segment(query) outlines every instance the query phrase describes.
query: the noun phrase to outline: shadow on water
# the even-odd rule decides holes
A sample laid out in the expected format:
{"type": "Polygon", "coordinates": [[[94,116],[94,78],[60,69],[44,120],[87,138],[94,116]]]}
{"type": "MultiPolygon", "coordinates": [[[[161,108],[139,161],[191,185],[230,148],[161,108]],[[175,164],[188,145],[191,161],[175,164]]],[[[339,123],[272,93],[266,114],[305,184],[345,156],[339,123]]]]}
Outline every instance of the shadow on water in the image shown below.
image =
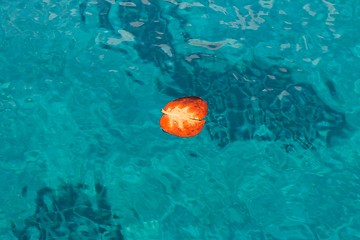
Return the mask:
{"type": "Polygon", "coordinates": [[[344,114],[330,108],[320,99],[311,85],[303,83],[294,83],[291,78],[291,73],[276,75],[277,66],[262,69],[254,62],[243,62],[242,66],[232,66],[224,63],[224,67],[221,71],[215,66],[225,60],[204,56],[197,58],[191,65],[185,62],[176,62],[174,74],[172,76],[176,83],[171,85],[158,81],[159,90],[174,97],[179,97],[178,89],[184,90],[182,94],[198,95],[207,100],[210,108],[208,118],[207,128],[213,140],[217,142],[219,146],[224,146],[233,141],[254,139],[259,140],[291,142],[295,142],[307,150],[315,147],[313,143],[318,140],[322,141],[328,145],[332,144],[334,137],[343,137],[347,130],[347,126],[344,114]],[[190,69],[190,72],[200,72],[193,75],[187,74],[184,69],[190,69]]]}
{"type": "Polygon", "coordinates": [[[95,183],[95,196],[91,197],[85,193],[88,188],[84,185],[64,185],[55,190],[48,187],[40,189],[37,193],[35,214],[23,220],[23,223],[17,225],[12,221],[12,230],[17,239],[21,240],[36,239],[42,240],[51,239],[71,239],[75,240],[88,239],[105,239],[120,240],[124,238],[121,232],[121,226],[119,222],[119,217],[113,214],[111,207],[107,201],[106,196],[106,189],[100,183],[95,183]]]}
{"type": "MultiPolygon", "coordinates": [[[[118,4],[118,17],[121,23],[120,28],[132,33],[136,40],[134,47],[141,58],[144,62],[152,62],[167,76],[173,80],[170,84],[157,78],[157,88],[161,92],[175,98],[190,95],[202,96],[209,104],[209,113],[206,127],[212,139],[221,147],[238,140],[248,140],[252,139],[270,141],[282,141],[285,150],[290,151],[293,144],[298,144],[305,149],[316,149],[315,141],[331,146],[336,139],[344,137],[348,131],[345,114],[332,109],[321,100],[312,86],[308,84],[295,83],[292,76],[292,70],[280,71],[284,59],[273,57],[259,59],[248,53],[247,59],[241,59],[237,64],[217,55],[203,52],[197,52],[191,53],[197,57],[189,60],[173,42],[173,37],[168,28],[169,21],[160,6],[155,4],[144,4],[139,0],[133,2],[133,6],[129,7],[125,5],[118,4]],[[169,46],[172,52],[172,57],[167,54],[158,47],[161,44],[169,46]],[[143,21],[147,22],[139,28],[132,27],[131,22],[143,21]]],[[[185,43],[192,37],[184,28],[186,20],[177,14],[177,7],[169,5],[167,11],[171,13],[171,21],[178,21],[183,36],[175,36],[185,43]]],[[[113,29],[108,18],[110,4],[103,1],[98,1],[107,6],[99,8],[99,25],[109,30],[113,29]],[[103,20],[107,18],[107,25],[103,20]]],[[[329,80],[327,85],[331,94],[336,94],[336,90],[329,80]]],[[[111,50],[112,46],[101,46],[111,50]]]]}

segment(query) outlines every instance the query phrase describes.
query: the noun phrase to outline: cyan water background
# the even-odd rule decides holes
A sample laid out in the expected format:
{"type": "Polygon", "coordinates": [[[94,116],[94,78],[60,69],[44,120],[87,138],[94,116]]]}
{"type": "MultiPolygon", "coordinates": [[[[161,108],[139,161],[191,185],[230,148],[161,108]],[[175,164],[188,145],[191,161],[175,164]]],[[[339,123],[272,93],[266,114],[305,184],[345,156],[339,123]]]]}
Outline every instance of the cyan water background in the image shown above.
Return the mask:
{"type": "Polygon", "coordinates": [[[360,239],[360,144],[358,128],[360,115],[360,2],[335,0],[227,1],[103,1],[3,0],[0,4],[0,213],[1,239],[178,239],[304,239],[360,239]],[[160,110],[169,100],[186,95],[198,95],[209,102],[209,114],[206,129],[196,138],[182,139],[165,134],[159,127],[160,110]]]}

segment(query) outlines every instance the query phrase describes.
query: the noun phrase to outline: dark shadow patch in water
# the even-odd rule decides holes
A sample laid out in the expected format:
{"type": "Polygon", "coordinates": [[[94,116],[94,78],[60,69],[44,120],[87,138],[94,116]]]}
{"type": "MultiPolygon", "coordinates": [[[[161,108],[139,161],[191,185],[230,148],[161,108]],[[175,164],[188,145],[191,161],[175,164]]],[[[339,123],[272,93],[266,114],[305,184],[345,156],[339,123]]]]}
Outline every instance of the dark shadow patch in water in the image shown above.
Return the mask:
{"type": "MultiPolygon", "coordinates": [[[[112,4],[109,2],[105,0],[97,0],[96,4],[98,11],[99,28],[103,28],[109,30],[114,31],[114,29],[112,25],[109,20],[109,13],[111,9],[112,4]]],[[[86,23],[86,11],[89,4],[94,4],[88,1],[90,0],[83,0],[79,5],[79,10],[80,18],[81,22],[86,23]]]]}
{"type": "Polygon", "coordinates": [[[217,142],[219,146],[224,146],[233,141],[254,139],[262,141],[282,141],[286,143],[292,140],[305,149],[314,149],[314,141],[323,141],[326,145],[331,146],[334,137],[340,138],[345,137],[348,129],[344,113],[333,110],[320,99],[311,85],[303,83],[295,84],[291,78],[291,72],[276,75],[278,66],[273,66],[268,68],[260,67],[255,62],[243,63],[242,67],[230,66],[225,62],[223,68],[215,67],[225,60],[202,56],[200,59],[193,60],[192,64],[186,67],[184,62],[175,62],[175,70],[172,76],[176,83],[171,85],[158,81],[159,90],[174,97],[178,97],[184,94],[201,96],[209,103],[208,121],[206,126],[213,140],[217,142]],[[269,78],[270,72],[275,79],[269,78]],[[196,73],[192,75],[185,72],[196,73]]]}
{"type": "Polygon", "coordinates": [[[11,224],[14,235],[18,240],[37,239],[41,240],[52,239],[72,239],[76,240],[87,239],[103,239],[122,240],[124,238],[121,232],[121,226],[119,222],[119,217],[113,214],[111,207],[107,200],[106,189],[99,182],[94,185],[96,194],[95,197],[91,197],[86,194],[87,187],[81,184],[77,185],[64,185],[55,190],[51,188],[47,187],[38,190],[35,203],[36,207],[35,213],[31,216],[23,220],[23,223],[16,221],[19,223],[12,222],[11,224]]]}
{"type": "Polygon", "coordinates": [[[103,28],[110,30],[114,30],[114,29],[109,20],[109,14],[111,7],[111,3],[105,0],[97,0],[97,6],[99,13],[98,18],[99,16],[99,19],[100,27],[103,28]]]}

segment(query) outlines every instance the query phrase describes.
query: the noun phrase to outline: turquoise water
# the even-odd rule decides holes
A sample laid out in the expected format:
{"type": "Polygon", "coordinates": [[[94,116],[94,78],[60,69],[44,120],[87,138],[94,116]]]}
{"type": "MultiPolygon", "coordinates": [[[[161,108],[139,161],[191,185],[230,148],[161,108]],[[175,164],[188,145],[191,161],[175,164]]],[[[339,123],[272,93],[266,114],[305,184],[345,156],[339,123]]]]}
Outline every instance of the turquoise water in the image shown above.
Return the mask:
{"type": "Polygon", "coordinates": [[[167,0],[108,1],[2,0],[0,4],[0,146],[0,239],[125,239],[129,240],[178,239],[313,240],[360,239],[360,135],[359,131],[360,115],[360,2],[332,0],[188,1],[167,0]],[[174,98],[197,95],[208,102],[209,112],[205,129],[195,138],[182,139],[163,133],[158,124],[163,106],[174,98]]]}

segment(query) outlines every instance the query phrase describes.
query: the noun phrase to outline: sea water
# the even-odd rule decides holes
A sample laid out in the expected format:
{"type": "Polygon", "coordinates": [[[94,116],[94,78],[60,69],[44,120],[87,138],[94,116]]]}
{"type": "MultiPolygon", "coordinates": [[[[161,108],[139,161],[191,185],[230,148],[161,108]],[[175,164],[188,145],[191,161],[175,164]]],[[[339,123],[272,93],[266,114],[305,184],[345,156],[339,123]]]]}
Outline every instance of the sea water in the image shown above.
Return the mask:
{"type": "Polygon", "coordinates": [[[44,0],[2,0],[0,7],[0,239],[132,239],[137,240],[166,239],[226,239],[265,240],[360,239],[360,163],[360,144],[358,128],[360,115],[360,6],[359,1],[319,0],[261,0],[257,1],[213,0],[206,1],[148,0],[122,1],[116,0],[74,0],[66,1],[44,0]],[[204,130],[196,137],[184,139],[164,133],[158,125],[162,108],[170,101],[183,96],[199,96],[209,103],[209,112],[204,130]]]}

